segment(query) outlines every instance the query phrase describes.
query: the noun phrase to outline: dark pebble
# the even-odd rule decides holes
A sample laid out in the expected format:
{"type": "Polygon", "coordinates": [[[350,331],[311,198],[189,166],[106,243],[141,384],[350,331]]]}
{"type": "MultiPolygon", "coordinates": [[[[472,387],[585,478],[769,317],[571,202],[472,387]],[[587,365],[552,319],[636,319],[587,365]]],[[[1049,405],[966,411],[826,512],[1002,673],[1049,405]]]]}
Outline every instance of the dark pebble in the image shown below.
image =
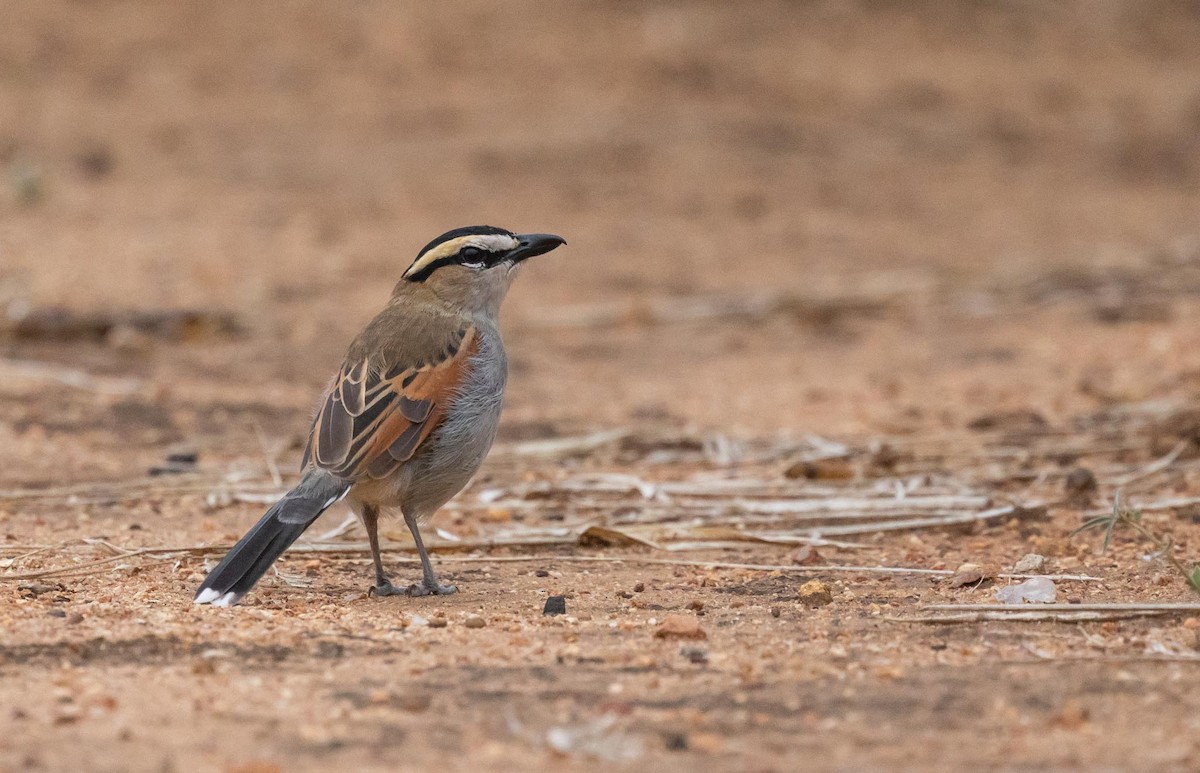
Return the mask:
{"type": "Polygon", "coordinates": [[[664,740],[667,751],[686,751],[688,747],[687,737],[681,733],[667,733],[664,740]]]}
{"type": "Polygon", "coordinates": [[[114,166],[114,157],[109,149],[102,147],[97,147],[86,150],[76,158],[77,167],[86,178],[93,179],[99,179],[109,176],[114,166]]]}
{"type": "Polygon", "coordinates": [[[535,576],[540,577],[548,577],[550,573],[548,570],[540,569],[535,572],[535,576]]]}
{"type": "Polygon", "coordinates": [[[566,600],[565,596],[560,595],[558,596],[551,596],[547,598],[543,610],[543,615],[553,616],[554,615],[561,615],[566,613],[566,600]]]}
{"type": "Polygon", "coordinates": [[[58,609],[50,609],[47,614],[52,617],[64,618],[68,615],[64,610],[58,609]]]}
{"type": "Polygon", "coordinates": [[[1087,494],[1093,492],[1097,489],[1097,481],[1095,476],[1089,469],[1081,467],[1077,467],[1068,474],[1065,484],[1066,491],[1070,494],[1075,495],[1087,494]]]}

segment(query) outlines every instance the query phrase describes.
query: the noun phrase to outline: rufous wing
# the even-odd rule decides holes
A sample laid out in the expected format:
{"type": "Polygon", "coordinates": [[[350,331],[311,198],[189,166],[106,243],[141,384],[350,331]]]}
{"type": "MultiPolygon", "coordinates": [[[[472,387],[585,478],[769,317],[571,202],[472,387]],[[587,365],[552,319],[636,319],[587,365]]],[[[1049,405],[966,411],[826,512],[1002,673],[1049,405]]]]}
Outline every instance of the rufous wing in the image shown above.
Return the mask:
{"type": "Polygon", "coordinates": [[[371,362],[369,357],[346,362],[329,388],[311,428],[302,468],[312,464],[342,478],[353,480],[385,477],[413,455],[442,419],[449,403],[460,388],[472,355],[479,349],[476,329],[468,327],[451,335],[444,343],[440,342],[428,360],[390,365],[371,362]]]}

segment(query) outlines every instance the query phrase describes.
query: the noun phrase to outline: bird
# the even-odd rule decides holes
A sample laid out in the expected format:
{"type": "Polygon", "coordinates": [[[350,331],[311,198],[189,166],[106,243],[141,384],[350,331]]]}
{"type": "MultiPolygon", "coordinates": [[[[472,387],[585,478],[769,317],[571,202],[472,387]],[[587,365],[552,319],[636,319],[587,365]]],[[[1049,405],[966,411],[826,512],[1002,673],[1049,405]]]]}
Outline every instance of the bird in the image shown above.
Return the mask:
{"type": "Polygon", "coordinates": [[[424,596],[456,593],[456,586],[439,584],[419,529],[471,480],[488,454],[498,428],[507,377],[507,358],[498,324],[499,309],[521,265],[566,243],[561,236],[543,233],[519,234],[494,226],[471,226],[448,231],[427,244],[400,278],[384,308],[350,344],[342,365],[325,390],[309,431],[299,482],[262,516],[205,578],[194,596],[194,603],[223,607],[236,605],[288,547],[328,509],[343,498],[358,515],[367,533],[376,578],[368,594],[424,596]],[[379,547],[378,526],[381,514],[399,511],[412,535],[422,566],[422,580],[406,587],[395,587],[384,570],[379,547]]]}

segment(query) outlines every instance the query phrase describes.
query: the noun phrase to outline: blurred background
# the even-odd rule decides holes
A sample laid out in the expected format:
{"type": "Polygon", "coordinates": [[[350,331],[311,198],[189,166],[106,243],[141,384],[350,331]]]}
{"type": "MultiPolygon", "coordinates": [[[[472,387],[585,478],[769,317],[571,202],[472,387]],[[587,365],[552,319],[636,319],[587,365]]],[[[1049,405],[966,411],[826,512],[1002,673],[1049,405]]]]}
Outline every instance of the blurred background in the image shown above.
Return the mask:
{"type": "MultiPolygon", "coordinates": [[[[1065,412],[1102,394],[1141,399],[1177,387],[1140,374],[1192,368],[1188,311],[1173,301],[1196,284],[1187,269],[1200,253],[1200,10],[1191,2],[524,2],[501,4],[463,0],[426,6],[385,2],[256,4],[77,2],[8,3],[0,36],[0,292],[8,356],[142,378],[175,435],[216,432],[249,414],[273,433],[294,432],[355,331],[377,310],[419,246],[447,228],[482,223],[565,234],[571,246],[528,267],[505,312],[514,370],[506,433],[533,436],[555,427],[669,420],[752,433],[787,431],[873,432],[962,425],[979,403],[1065,412]],[[181,333],[171,313],[197,312],[181,333]],[[128,320],[145,311],[168,319],[128,320]]],[[[24,392],[4,409],[9,421],[46,423],[80,395],[30,403],[24,392]]],[[[25,386],[40,375],[7,370],[25,386]]]]}
{"type": "MultiPolygon", "coordinates": [[[[1194,601],[1192,590],[1132,534],[1072,536],[1123,490],[1188,562],[1200,549],[1200,4],[1194,0],[645,0],[254,2],[0,0],[0,632],[0,769],[274,771],[335,768],[556,770],[637,759],[639,769],[860,769],[1200,769],[1196,693],[1178,688],[1182,665],[1197,660],[1196,607],[1162,618],[923,625],[925,603],[993,603],[1007,571],[1060,572],[1059,602],[1194,601]],[[343,509],[326,516],[234,614],[190,604],[203,574],[294,478],[312,409],[353,335],[377,312],[421,245],[448,229],[477,223],[562,234],[570,245],[527,264],[502,315],[512,371],[499,442],[478,478],[425,533],[441,573],[464,592],[434,599],[368,599],[365,539],[343,509]],[[543,616],[550,595],[565,597],[569,615],[543,616]]],[[[390,521],[383,537],[398,579],[415,572],[404,526],[390,521]]]]}

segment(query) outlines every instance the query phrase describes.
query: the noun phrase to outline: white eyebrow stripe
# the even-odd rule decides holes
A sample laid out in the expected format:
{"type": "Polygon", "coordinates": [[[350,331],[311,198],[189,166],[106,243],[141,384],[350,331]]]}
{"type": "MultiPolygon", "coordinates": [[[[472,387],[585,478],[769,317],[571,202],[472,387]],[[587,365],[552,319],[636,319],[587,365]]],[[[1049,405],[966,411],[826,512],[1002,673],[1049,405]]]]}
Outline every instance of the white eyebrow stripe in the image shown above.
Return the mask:
{"type": "Polygon", "coordinates": [[[516,248],[519,244],[519,240],[512,236],[504,234],[489,234],[487,235],[469,235],[455,238],[438,245],[427,252],[414,262],[406,272],[404,276],[409,276],[419,273],[433,262],[454,255],[465,246],[475,246],[488,252],[505,252],[516,248]]]}
{"type": "Polygon", "coordinates": [[[465,237],[468,241],[469,245],[479,247],[489,252],[506,252],[513,249],[518,246],[519,242],[516,238],[508,235],[500,234],[493,235],[482,235],[465,237]]]}

